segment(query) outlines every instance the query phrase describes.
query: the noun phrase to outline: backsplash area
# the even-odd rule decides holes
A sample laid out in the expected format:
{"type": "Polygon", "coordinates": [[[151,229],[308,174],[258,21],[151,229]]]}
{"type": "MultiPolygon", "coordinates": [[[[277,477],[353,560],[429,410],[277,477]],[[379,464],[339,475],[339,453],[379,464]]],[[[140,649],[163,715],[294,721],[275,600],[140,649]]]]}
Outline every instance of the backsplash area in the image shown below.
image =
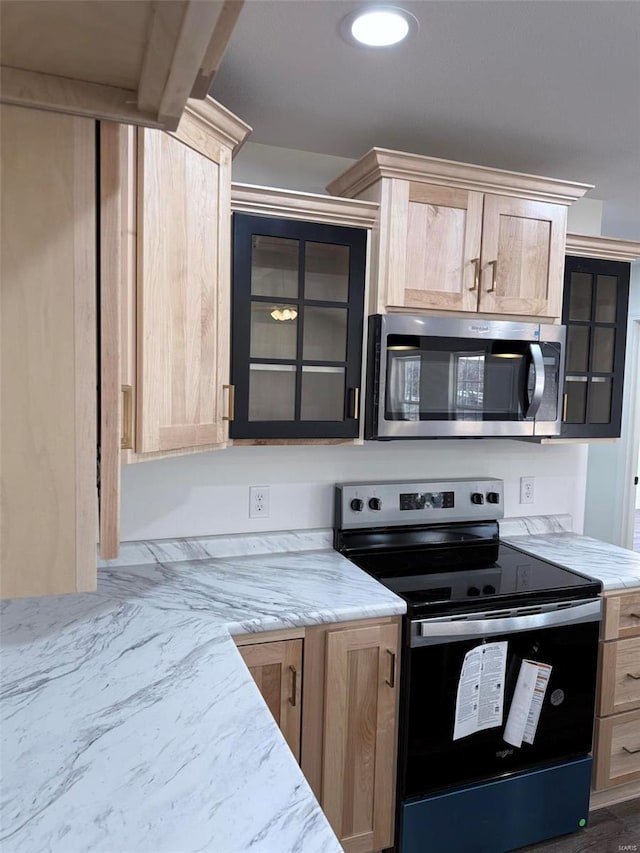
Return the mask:
{"type": "Polygon", "coordinates": [[[505,517],[553,514],[571,514],[574,532],[582,533],[587,465],[587,445],[538,445],[519,441],[483,439],[473,440],[385,442],[338,446],[234,447],[221,451],[123,466],[121,538],[126,541],[276,530],[299,530],[332,527],[333,483],[345,481],[490,476],[505,480],[505,517]],[[249,487],[269,486],[269,516],[260,518],[249,518],[249,487]],[[520,477],[534,477],[534,504],[520,504],[520,477]]]}

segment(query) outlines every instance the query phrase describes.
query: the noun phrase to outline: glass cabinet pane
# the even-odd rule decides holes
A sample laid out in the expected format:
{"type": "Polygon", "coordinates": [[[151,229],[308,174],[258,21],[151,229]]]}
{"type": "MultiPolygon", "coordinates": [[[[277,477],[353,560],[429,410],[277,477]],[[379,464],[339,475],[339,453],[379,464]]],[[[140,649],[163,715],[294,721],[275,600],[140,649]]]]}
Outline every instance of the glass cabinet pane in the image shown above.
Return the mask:
{"type": "Polygon", "coordinates": [[[275,365],[251,364],[250,368],[249,391],[249,421],[293,421],[295,417],[295,397],[296,369],[295,365],[275,365]]]}
{"type": "Polygon", "coordinates": [[[586,395],[587,385],[586,381],[572,381],[567,377],[566,389],[567,397],[564,421],[568,423],[575,423],[580,424],[585,422],[586,418],[586,395]]]}
{"type": "Polygon", "coordinates": [[[569,321],[587,321],[591,319],[592,287],[593,276],[587,273],[571,272],[570,284],[569,321]]]}
{"type": "Polygon", "coordinates": [[[306,299],[339,302],[348,302],[349,246],[311,242],[307,242],[305,250],[305,280],[304,295],[306,299]]]}
{"type": "Polygon", "coordinates": [[[609,423],[611,419],[611,398],[612,384],[611,380],[600,377],[594,377],[589,384],[590,385],[589,400],[589,421],[592,423],[609,423]]]}
{"type": "Polygon", "coordinates": [[[343,368],[336,368],[316,366],[303,366],[302,375],[301,420],[324,421],[340,420],[344,418],[345,372],[343,368]]]}
{"type": "Polygon", "coordinates": [[[593,345],[592,370],[596,372],[613,372],[614,356],[615,330],[610,327],[601,327],[597,326],[594,328],[593,345]]]}
{"type": "Polygon", "coordinates": [[[292,360],[296,358],[297,348],[297,307],[293,305],[251,302],[250,354],[251,358],[283,359],[292,360]]]}
{"type": "Polygon", "coordinates": [[[597,275],[596,294],[595,321],[598,322],[614,323],[616,319],[617,287],[618,281],[616,276],[606,275],[597,275]]]}
{"type": "Polygon", "coordinates": [[[589,368],[589,348],[590,330],[588,326],[570,326],[567,330],[567,347],[566,370],[570,372],[586,372],[589,368]]]}
{"type": "Polygon", "coordinates": [[[261,235],[252,235],[251,291],[252,295],[257,295],[294,298],[298,298],[299,246],[299,241],[293,239],[261,235]]]}
{"type": "Polygon", "coordinates": [[[347,310],[339,308],[328,308],[305,306],[304,314],[303,359],[319,361],[344,361],[346,357],[347,335],[347,310]]]}

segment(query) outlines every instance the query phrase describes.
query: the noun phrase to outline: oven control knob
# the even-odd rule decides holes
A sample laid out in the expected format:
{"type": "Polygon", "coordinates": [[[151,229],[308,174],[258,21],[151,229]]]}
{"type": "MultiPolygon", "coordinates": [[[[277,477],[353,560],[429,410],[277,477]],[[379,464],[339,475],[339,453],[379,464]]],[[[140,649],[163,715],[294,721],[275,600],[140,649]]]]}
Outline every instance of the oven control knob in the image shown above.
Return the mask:
{"type": "Polygon", "coordinates": [[[475,492],[477,493],[471,493],[471,500],[472,504],[480,505],[484,503],[484,497],[482,493],[475,492]]]}
{"type": "Polygon", "coordinates": [[[353,498],[350,503],[350,508],[355,512],[362,512],[364,505],[364,500],[357,498],[353,498]]]}
{"type": "Polygon", "coordinates": [[[488,492],[487,495],[487,499],[488,503],[493,504],[499,504],[500,500],[500,496],[498,492],[488,492]]]}
{"type": "Polygon", "coordinates": [[[483,594],[488,595],[495,594],[496,590],[495,586],[491,585],[492,584],[488,584],[484,586],[482,590],[483,594]]]}
{"type": "Polygon", "coordinates": [[[476,596],[480,595],[480,590],[478,587],[472,586],[468,588],[467,593],[468,596],[476,596]]]}
{"type": "Polygon", "coordinates": [[[369,499],[368,505],[371,510],[378,511],[382,510],[382,502],[380,498],[374,497],[369,499]]]}

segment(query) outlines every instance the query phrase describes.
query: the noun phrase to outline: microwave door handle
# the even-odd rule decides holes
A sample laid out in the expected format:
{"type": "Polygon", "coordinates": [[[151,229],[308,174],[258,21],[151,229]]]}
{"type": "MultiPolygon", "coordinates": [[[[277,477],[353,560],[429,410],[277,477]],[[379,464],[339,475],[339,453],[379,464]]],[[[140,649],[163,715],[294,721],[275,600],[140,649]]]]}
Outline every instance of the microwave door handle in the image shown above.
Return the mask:
{"type": "Polygon", "coordinates": [[[528,407],[525,413],[525,418],[535,418],[542,401],[544,392],[545,381],[544,362],[540,343],[530,343],[530,352],[535,375],[534,391],[530,399],[528,407]]]}

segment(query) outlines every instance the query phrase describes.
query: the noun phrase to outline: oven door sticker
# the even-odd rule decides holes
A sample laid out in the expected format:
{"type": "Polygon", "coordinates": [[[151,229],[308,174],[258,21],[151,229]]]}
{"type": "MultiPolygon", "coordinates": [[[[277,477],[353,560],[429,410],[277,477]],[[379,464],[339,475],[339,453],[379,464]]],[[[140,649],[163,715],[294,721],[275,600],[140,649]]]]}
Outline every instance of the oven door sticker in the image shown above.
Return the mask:
{"type": "Polygon", "coordinates": [[[546,692],[552,668],[550,665],[527,660],[523,660],[521,666],[515,690],[504,733],[504,741],[516,747],[521,747],[523,741],[530,744],[534,742],[542,706],[546,692]]]}
{"type": "Polygon", "coordinates": [[[505,675],[508,642],[504,641],[479,645],[465,654],[457,690],[455,718],[453,740],[457,740],[480,731],[502,725],[505,675]]]}

